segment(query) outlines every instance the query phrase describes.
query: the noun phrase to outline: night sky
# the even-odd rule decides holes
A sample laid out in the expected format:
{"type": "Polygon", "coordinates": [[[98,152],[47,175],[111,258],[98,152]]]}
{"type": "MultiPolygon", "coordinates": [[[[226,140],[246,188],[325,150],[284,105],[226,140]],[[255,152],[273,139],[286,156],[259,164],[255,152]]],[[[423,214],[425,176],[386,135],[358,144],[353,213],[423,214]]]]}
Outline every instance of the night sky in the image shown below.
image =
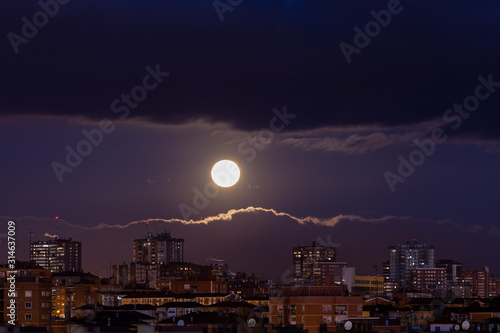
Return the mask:
{"type": "MultiPolygon", "coordinates": [[[[500,4],[496,1],[330,1],[268,1],[232,0],[208,1],[48,1],[15,1],[0,3],[0,55],[0,219],[17,221],[17,255],[20,260],[28,259],[29,228],[35,240],[49,239],[45,234],[70,237],[83,243],[83,270],[108,277],[110,264],[132,261],[132,239],[145,236],[147,218],[150,233],[171,230],[173,236],[185,239],[185,260],[205,265],[212,258],[224,259],[233,271],[247,271],[278,280],[290,269],[292,246],[312,243],[339,244],[338,259],[356,267],[358,274],[373,274],[388,257],[388,246],[415,240],[436,246],[436,257],[459,260],[466,269],[479,269],[486,264],[500,278],[496,247],[500,239],[500,41],[500,4]],[[239,164],[242,176],[236,186],[216,191],[209,174],[213,163],[228,158],[239,164]]],[[[5,261],[6,249],[0,253],[0,261],[5,261]]]]}

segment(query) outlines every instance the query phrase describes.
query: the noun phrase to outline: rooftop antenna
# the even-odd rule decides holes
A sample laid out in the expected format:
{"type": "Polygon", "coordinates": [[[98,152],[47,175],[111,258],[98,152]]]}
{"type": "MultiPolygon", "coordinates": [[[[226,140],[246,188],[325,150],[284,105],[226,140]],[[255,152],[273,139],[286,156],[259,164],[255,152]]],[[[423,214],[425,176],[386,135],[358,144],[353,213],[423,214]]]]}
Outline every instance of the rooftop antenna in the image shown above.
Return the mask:
{"type": "Polygon", "coordinates": [[[58,236],[58,216],[55,217],[56,224],[55,231],[56,231],[55,233],[56,235],[55,234],[56,238],[55,237],[56,241],[59,237],[58,236]]]}

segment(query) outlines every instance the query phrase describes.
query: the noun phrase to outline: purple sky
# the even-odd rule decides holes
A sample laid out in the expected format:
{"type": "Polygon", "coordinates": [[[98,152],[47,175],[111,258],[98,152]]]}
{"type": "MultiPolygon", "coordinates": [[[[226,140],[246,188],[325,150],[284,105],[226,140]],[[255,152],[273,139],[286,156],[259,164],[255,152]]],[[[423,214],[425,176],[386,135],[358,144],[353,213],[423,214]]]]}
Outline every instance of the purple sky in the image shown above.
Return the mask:
{"type": "MultiPolygon", "coordinates": [[[[210,2],[181,3],[175,2],[93,1],[61,5],[58,13],[16,52],[7,36],[0,45],[4,60],[0,67],[0,157],[0,213],[2,221],[17,221],[19,259],[28,258],[28,228],[41,240],[46,232],[82,241],[84,270],[108,276],[109,264],[132,260],[132,240],[146,233],[144,222],[121,228],[130,222],[151,219],[167,220],[148,223],[150,231],[172,230],[173,236],[185,238],[185,260],[205,264],[209,257],[225,259],[233,270],[252,272],[278,280],[291,265],[291,247],[313,241],[339,243],[338,259],[354,265],[360,274],[371,274],[388,256],[388,246],[412,240],[435,245],[437,258],[452,258],[473,269],[488,265],[499,278],[500,270],[494,249],[500,238],[499,171],[500,167],[499,120],[500,88],[498,3],[458,1],[436,4],[401,1],[399,13],[347,62],[340,46],[342,42],[355,46],[355,27],[363,28],[374,19],[372,11],[387,10],[387,3],[360,2],[355,4],[318,1],[243,2],[221,20],[210,2]],[[240,165],[242,176],[237,185],[193,204],[195,193],[210,185],[210,168],[218,159],[232,159],[240,165]],[[68,147],[86,155],[69,167],[66,160],[68,147]],[[255,213],[238,212],[225,220],[210,217],[249,207],[259,207],[255,213]],[[209,224],[181,223],[185,216],[196,221],[210,218],[209,224]],[[96,144],[81,143],[88,139],[84,133],[93,133],[96,144]],[[179,205],[192,207],[192,214],[181,213],[179,205]],[[57,228],[53,217],[61,217],[57,228]]],[[[31,18],[41,8],[35,3],[20,1],[0,5],[9,18],[0,22],[0,31],[22,35],[23,17],[31,18]]]]}

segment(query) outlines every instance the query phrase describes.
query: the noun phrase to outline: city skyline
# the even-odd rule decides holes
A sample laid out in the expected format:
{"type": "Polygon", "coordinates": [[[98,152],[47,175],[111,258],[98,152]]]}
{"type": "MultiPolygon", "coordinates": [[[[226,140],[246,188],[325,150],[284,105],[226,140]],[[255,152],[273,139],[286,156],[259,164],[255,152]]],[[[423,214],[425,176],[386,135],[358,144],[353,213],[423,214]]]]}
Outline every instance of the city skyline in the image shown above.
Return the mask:
{"type": "MultiPolygon", "coordinates": [[[[398,247],[413,246],[428,248],[427,244],[418,242],[415,238],[409,239],[405,242],[393,242],[380,248],[372,249],[371,253],[377,253],[379,260],[373,260],[373,257],[368,257],[366,261],[361,261],[350,253],[342,253],[357,247],[356,244],[344,247],[342,243],[335,241],[331,234],[323,235],[311,240],[308,245],[306,241],[293,244],[288,248],[279,249],[280,257],[272,255],[269,259],[271,269],[259,260],[259,267],[250,265],[246,268],[245,261],[237,260],[228,260],[221,257],[206,255],[206,249],[202,248],[198,249],[205,256],[193,256],[198,259],[183,258],[182,262],[198,264],[203,265],[214,261],[224,261],[232,271],[239,272],[254,273],[261,277],[271,279],[278,283],[289,283],[294,275],[295,260],[291,254],[292,249],[301,248],[308,249],[312,243],[319,247],[334,247],[335,263],[345,264],[349,267],[354,267],[357,275],[378,276],[383,276],[383,269],[385,262],[390,263],[393,249],[398,247]]],[[[101,271],[85,268],[85,263],[92,265],[96,262],[96,258],[87,258],[84,252],[81,258],[82,271],[105,277],[111,276],[111,265],[140,263],[140,260],[135,260],[134,250],[137,242],[152,239],[163,239],[167,234],[175,243],[182,241],[182,253],[190,247],[190,242],[184,245],[184,240],[170,235],[172,230],[162,229],[150,233],[149,225],[142,239],[129,239],[123,245],[128,250],[121,253],[123,260],[109,261],[103,265],[101,271]]],[[[451,249],[443,249],[438,245],[437,254],[433,254],[431,261],[435,264],[442,260],[450,260],[459,262],[464,270],[474,270],[488,267],[492,273],[498,276],[494,253],[489,260],[481,258],[472,262],[464,261],[459,257],[453,257],[444,254],[457,253],[451,249]]],[[[50,237],[46,241],[32,240],[32,244],[41,244],[51,242],[59,243],[68,239],[50,237]]],[[[433,267],[428,265],[420,265],[414,267],[433,267]]],[[[72,240],[71,243],[82,243],[78,240],[72,240]]],[[[85,242],[80,246],[86,249],[85,242]]],[[[434,253],[436,247],[431,244],[434,253]]],[[[17,253],[23,253],[22,247],[17,253]]],[[[23,254],[18,260],[23,260],[23,254]]],[[[246,260],[253,259],[247,256],[246,260]]],[[[156,264],[165,264],[161,261],[156,264]]],[[[88,245],[92,248],[92,242],[88,245]]],[[[29,256],[25,260],[29,260],[29,256]]],[[[171,262],[179,262],[175,260],[171,262]]]]}
{"type": "MultiPolygon", "coordinates": [[[[315,243],[340,243],[336,257],[368,276],[387,259],[387,246],[412,240],[436,246],[436,259],[457,259],[469,270],[489,266],[492,273],[500,277],[500,268],[495,249],[500,239],[500,131],[499,3],[494,1],[436,3],[390,0],[382,3],[284,0],[274,1],[233,1],[229,8],[226,0],[205,2],[143,1],[90,1],[44,0],[37,2],[3,2],[0,8],[7,16],[0,22],[2,63],[0,73],[0,183],[0,221],[16,221],[17,259],[28,260],[31,232],[37,240],[72,237],[82,243],[83,269],[106,277],[111,265],[132,261],[131,240],[167,230],[184,241],[183,260],[201,264],[212,258],[225,260],[232,269],[280,280],[291,268],[290,247],[315,243]],[[234,186],[215,185],[211,170],[221,160],[231,160],[239,167],[234,186]]],[[[6,263],[8,253],[0,252],[0,263],[6,263]]]]}
{"type": "Polygon", "coordinates": [[[82,242],[51,237],[49,241],[35,241],[31,243],[32,255],[30,263],[17,261],[0,267],[3,306],[0,310],[3,323],[44,327],[56,330],[73,327],[120,326],[127,322],[136,326],[172,326],[172,330],[189,322],[199,331],[218,322],[228,325],[237,321],[237,327],[257,326],[278,329],[287,323],[297,330],[307,329],[312,332],[321,332],[321,324],[350,331],[352,325],[384,326],[406,331],[434,331],[433,326],[466,330],[474,325],[480,332],[488,326],[494,333],[498,327],[497,319],[500,282],[486,266],[480,269],[463,269],[462,264],[454,260],[435,260],[435,247],[417,243],[415,238],[403,244],[387,246],[389,260],[383,263],[383,271],[379,275],[375,264],[375,275],[364,275],[346,262],[338,262],[337,250],[341,245],[319,237],[310,244],[297,245],[288,250],[294,265],[276,282],[247,272],[233,271],[222,259],[210,258],[210,264],[202,265],[183,261],[184,239],[174,238],[169,229],[154,235],[149,232],[149,220],[145,238],[134,239],[129,243],[133,249],[133,263],[112,265],[109,277],[98,276],[82,271],[78,266],[81,259],[82,242]]]}

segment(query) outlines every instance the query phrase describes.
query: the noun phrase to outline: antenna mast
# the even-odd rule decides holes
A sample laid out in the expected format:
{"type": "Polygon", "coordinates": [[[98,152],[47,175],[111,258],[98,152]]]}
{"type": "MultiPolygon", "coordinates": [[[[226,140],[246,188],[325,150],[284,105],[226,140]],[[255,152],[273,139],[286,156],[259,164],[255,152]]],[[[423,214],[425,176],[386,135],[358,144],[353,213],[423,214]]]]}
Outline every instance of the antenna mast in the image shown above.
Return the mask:
{"type": "Polygon", "coordinates": [[[58,236],[58,216],[55,217],[56,223],[55,231],[56,237],[56,239],[60,238],[58,236]]]}

